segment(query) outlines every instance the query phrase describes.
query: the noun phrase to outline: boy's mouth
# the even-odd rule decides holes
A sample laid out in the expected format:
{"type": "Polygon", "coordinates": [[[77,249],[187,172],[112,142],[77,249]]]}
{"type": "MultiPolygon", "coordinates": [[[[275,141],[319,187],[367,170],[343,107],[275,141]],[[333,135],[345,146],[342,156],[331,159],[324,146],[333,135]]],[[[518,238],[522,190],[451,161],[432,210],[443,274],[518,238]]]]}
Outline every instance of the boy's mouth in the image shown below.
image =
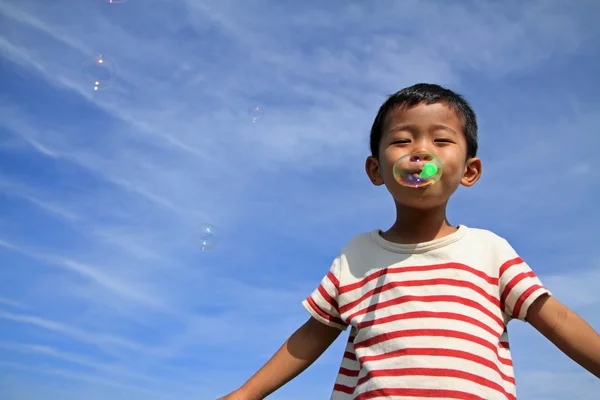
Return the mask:
{"type": "Polygon", "coordinates": [[[412,154],[408,154],[399,158],[393,166],[393,171],[396,181],[402,185],[414,188],[428,186],[439,181],[441,175],[442,169],[441,161],[435,155],[424,152],[419,152],[412,154]]]}

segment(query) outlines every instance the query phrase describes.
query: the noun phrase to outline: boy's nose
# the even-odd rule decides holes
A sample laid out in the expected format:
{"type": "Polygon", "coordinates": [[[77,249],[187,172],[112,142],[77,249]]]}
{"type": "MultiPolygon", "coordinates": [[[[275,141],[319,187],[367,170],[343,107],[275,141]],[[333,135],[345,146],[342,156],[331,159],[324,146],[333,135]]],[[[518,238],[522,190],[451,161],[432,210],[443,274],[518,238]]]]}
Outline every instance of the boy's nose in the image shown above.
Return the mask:
{"type": "Polygon", "coordinates": [[[433,139],[430,135],[419,135],[413,143],[413,152],[421,152],[434,153],[435,145],[433,139]]]}
{"type": "Polygon", "coordinates": [[[427,148],[423,147],[410,152],[415,155],[410,157],[411,162],[422,161],[433,161],[433,157],[432,155],[433,153],[429,150],[427,148]]]}

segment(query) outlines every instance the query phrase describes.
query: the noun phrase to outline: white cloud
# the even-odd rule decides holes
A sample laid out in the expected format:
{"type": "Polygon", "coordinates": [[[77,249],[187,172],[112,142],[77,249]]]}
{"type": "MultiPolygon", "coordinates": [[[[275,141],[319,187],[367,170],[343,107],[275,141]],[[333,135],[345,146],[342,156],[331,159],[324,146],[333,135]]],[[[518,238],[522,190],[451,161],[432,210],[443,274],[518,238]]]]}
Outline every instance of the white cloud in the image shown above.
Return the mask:
{"type": "Polygon", "coordinates": [[[15,308],[20,309],[22,309],[26,307],[21,303],[20,302],[5,298],[0,298],[0,304],[15,308]]]}
{"type": "Polygon", "coordinates": [[[44,329],[61,333],[80,341],[94,345],[102,346],[106,345],[119,347],[130,350],[143,352],[149,350],[138,344],[122,338],[104,335],[98,335],[80,330],[58,322],[34,316],[9,313],[5,312],[0,312],[0,318],[16,322],[33,325],[44,329]]]}
{"type": "MultiPolygon", "coordinates": [[[[585,0],[571,6],[554,0],[500,6],[489,3],[442,4],[431,1],[402,1],[326,3],[213,0],[134,1],[112,6],[102,1],[74,2],[68,6],[25,0],[18,3],[0,0],[4,34],[0,41],[0,52],[7,88],[0,97],[0,292],[0,347],[11,360],[0,367],[11,378],[0,381],[0,397],[38,397],[37,386],[51,399],[147,398],[143,379],[155,380],[156,398],[217,396],[247,378],[307,316],[298,304],[314,287],[345,240],[358,231],[389,226],[394,213],[385,191],[370,187],[363,170],[371,121],[386,95],[418,80],[449,84],[472,100],[480,116],[484,178],[475,188],[460,192],[452,204],[452,219],[505,233],[561,300],[587,317],[597,304],[597,253],[595,249],[598,183],[595,178],[598,114],[592,57],[598,57],[597,3],[585,0]],[[117,76],[106,90],[95,93],[81,75],[80,64],[101,52],[116,64],[117,76]],[[220,228],[219,248],[203,254],[193,247],[194,230],[199,222],[211,222],[220,228]],[[253,125],[246,111],[256,103],[265,109],[264,119],[253,125]]],[[[518,371],[523,399],[564,398],[563,388],[533,388],[528,379],[558,382],[576,381],[581,399],[591,392],[585,373],[571,366],[562,378],[528,359],[547,352],[548,362],[567,362],[540,344],[536,333],[517,325],[512,337],[524,355],[518,371]]],[[[311,398],[327,397],[340,358],[337,346],[324,359],[272,398],[303,398],[295,392],[311,387],[311,398]]]]}
{"type": "Polygon", "coordinates": [[[161,307],[160,302],[148,294],[135,288],[135,282],[121,282],[108,275],[104,274],[100,269],[83,263],[59,256],[48,254],[42,254],[33,252],[11,242],[0,239],[0,246],[24,254],[29,257],[35,258],[44,263],[49,263],[60,268],[64,268],[91,281],[115,294],[151,307],[161,307]]]}

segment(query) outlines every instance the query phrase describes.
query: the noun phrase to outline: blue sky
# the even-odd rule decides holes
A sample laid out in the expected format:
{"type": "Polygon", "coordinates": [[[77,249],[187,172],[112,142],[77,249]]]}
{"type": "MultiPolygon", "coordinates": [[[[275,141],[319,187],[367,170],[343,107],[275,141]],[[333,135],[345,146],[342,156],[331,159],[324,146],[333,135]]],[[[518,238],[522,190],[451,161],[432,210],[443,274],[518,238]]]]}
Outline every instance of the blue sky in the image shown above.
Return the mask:
{"type": "MultiPolygon", "coordinates": [[[[0,375],[0,397],[8,399],[86,400],[113,399],[215,399],[242,384],[308,316],[299,303],[315,288],[342,245],[357,232],[391,226],[393,205],[385,189],[372,187],[363,171],[370,125],[385,96],[418,81],[444,84],[467,96],[479,115],[483,178],[474,188],[458,191],[449,208],[450,222],[490,229],[507,238],[559,299],[600,329],[600,251],[597,245],[600,134],[599,24],[600,3],[595,1],[459,2],[405,0],[304,2],[209,0],[133,0],[117,5],[101,0],[66,1],[0,0],[0,375]],[[115,75],[106,88],[96,92],[81,68],[100,53],[115,66],[115,75]],[[219,228],[219,246],[204,253],[194,246],[198,224],[211,223],[219,228]],[[265,116],[255,123],[248,111],[258,104],[265,116]]],[[[598,381],[572,362],[525,323],[514,322],[509,325],[521,400],[593,399],[598,381]]],[[[271,398],[278,400],[328,399],[341,356],[345,333],[315,365],[271,398]]]]}

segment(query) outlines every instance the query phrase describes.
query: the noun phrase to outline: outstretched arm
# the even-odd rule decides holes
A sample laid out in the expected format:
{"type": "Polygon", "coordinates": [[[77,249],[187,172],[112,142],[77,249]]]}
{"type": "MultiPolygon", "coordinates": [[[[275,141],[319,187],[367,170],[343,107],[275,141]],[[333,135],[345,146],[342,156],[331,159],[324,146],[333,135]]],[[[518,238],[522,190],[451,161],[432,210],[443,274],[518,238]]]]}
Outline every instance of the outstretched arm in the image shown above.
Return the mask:
{"type": "Polygon", "coordinates": [[[342,331],[338,329],[327,326],[311,317],[307,322],[294,333],[268,362],[239,389],[218,400],[261,400],[272,393],[297,376],[307,368],[332,344],[342,331]]]}
{"type": "Polygon", "coordinates": [[[574,312],[550,295],[542,295],[532,303],[527,312],[526,320],[569,357],[600,379],[600,336],[590,325],[574,312]]]}

